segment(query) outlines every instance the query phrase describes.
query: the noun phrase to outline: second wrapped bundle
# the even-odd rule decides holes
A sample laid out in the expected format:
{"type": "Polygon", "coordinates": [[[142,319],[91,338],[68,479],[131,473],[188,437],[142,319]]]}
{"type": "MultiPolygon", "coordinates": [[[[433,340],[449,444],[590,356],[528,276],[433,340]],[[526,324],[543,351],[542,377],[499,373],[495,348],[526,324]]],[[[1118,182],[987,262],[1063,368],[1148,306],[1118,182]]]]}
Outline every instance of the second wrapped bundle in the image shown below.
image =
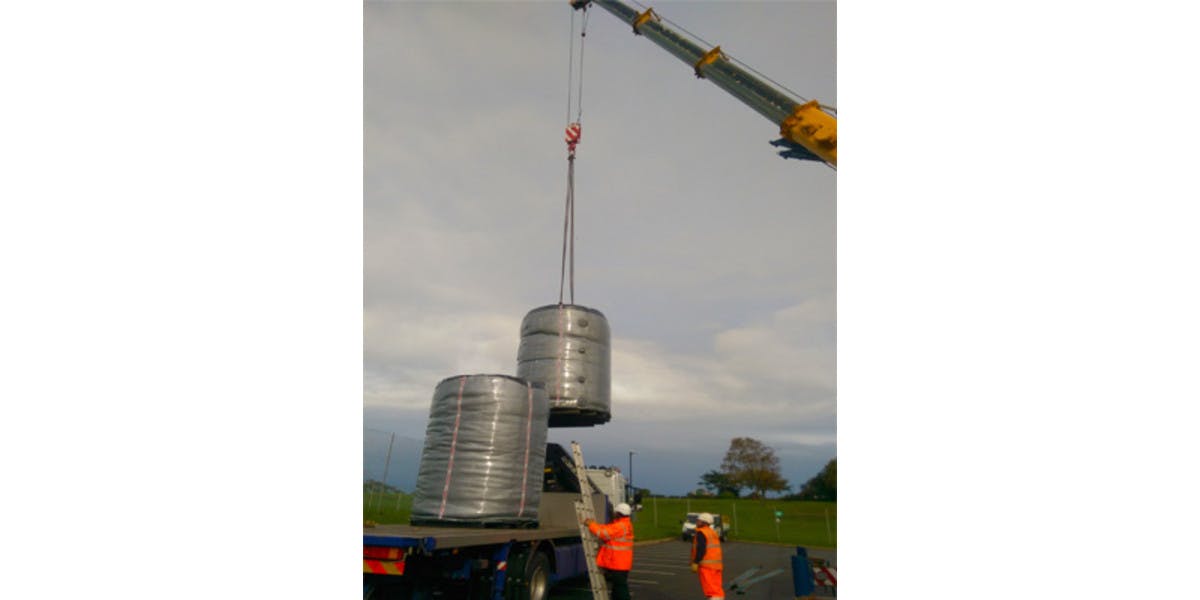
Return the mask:
{"type": "Polygon", "coordinates": [[[611,419],[610,406],[611,353],[609,325],[604,315],[597,310],[578,305],[545,305],[531,311],[523,318],[518,356],[517,376],[532,382],[542,384],[548,396],[550,409],[549,427],[590,426],[606,423],[611,419]]]}

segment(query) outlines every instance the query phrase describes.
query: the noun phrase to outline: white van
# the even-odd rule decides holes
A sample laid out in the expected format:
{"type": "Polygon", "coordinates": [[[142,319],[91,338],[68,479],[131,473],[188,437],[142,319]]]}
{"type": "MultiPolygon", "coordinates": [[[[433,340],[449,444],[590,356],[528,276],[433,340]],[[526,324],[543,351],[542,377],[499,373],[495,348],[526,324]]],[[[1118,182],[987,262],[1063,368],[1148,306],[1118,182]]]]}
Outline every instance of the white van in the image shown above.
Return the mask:
{"type": "MultiPolygon", "coordinates": [[[[686,541],[691,540],[695,533],[696,524],[700,513],[693,513],[687,513],[685,520],[681,521],[682,526],[681,531],[681,539],[686,541]]],[[[714,522],[711,526],[718,536],[721,541],[725,541],[727,536],[728,528],[725,520],[722,515],[712,513],[714,522]]]]}

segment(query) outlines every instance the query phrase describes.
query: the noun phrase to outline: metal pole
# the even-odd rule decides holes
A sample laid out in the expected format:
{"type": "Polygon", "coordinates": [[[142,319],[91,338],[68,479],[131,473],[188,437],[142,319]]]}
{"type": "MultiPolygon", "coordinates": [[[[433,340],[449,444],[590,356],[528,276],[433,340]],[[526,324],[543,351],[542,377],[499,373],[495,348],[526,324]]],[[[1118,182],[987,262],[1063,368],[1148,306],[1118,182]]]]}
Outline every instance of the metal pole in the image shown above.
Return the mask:
{"type": "Polygon", "coordinates": [[[831,544],[833,541],[830,524],[828,509],[826,507],[825,512],[825,518],[826,522],[828,539],[831,544]]]}
{"type": "Polygon", "coordinates": [[[374,488],[371,483],[373,478],[367,469],[364,469],[364,511],[369,510],[371,505],[373,504],[374,492],[374,488]]]}
{"type": "Polygon", "coordinates": [[[633,484],[633,455],[637,452],[629,451],[629,485],[632,492],[636,494],[636,489],[633,484]]]}
{"type": "Polygon", "coordinates": [[[780,533],[781,512],[778,511],[778,507],[773,507],[771,508],[775,521],[775,525],[777,537],[777,542],[781,540],[780,533]]]}
{"type": "Polygon", "coordinates": [[[392,446],[394,441],[394,431],[390,438],[388,451],[386,459],[382,485],[380,491],[380,504],[382,501],[382,495],[384,491],[382,486],[386,486],[387,477],[390,464],[390,458],[392,450],[392,446]]]}
{"type": "Polygon", "coordinates": [[[657,508],[656,497],[652,497],[654,516],[654,524],[657,529],[658,524],[657,515],[657,508]]]}
{"type": "MultiPolygon", "coordinates": [[[[628,481],[629,493],[636,497],[637,491],[633,484],[633,459],[634,451],[629,451],[629,483],[628,481]]],[[[633,506],[633,510],[630,517],[631,521],[637,522],[634,516],[637,514],[636,506],[633,506]]],[[[630,496],[629,500],[633,500],[634,498],[630,496]]]]}
{"type": "Polygon", "coordinates": [[[734,521],[734,529],[735,537],[738,533],[738,519],[736,511],[736,501],[732,502],[732,506],[734,521]]]}

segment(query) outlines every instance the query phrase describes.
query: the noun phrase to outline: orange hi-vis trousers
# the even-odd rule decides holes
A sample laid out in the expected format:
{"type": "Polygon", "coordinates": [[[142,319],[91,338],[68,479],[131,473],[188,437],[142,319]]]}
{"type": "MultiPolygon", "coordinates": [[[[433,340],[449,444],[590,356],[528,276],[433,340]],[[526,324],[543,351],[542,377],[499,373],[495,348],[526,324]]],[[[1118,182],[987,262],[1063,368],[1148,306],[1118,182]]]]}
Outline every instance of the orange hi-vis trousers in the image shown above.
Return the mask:
{"type": "Polygon", "coordinates": [[[724,598],[724,593],[722,583],[722,571],[701,566],[698,571],[699,578],[702,590],[706,598],[724,598]]]}

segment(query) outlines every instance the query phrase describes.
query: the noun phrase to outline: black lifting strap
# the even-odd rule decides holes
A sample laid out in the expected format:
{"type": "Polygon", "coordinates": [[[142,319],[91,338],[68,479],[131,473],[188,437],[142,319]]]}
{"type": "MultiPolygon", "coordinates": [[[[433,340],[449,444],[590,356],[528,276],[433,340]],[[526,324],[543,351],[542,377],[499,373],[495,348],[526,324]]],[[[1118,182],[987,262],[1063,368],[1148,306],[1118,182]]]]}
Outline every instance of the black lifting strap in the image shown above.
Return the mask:
{"type": "Polygon", "coordinates": [[[560,286],[559,305],[563,305],[564,286],[567,279],[568,249],[569,247],[569,261],[570,265],[569,276],[570,304],[574,304],[574,164],[575,156],[573,150],[568,157],[568,176],[564,222],[562,260],[560,271],[560,286]]]}

